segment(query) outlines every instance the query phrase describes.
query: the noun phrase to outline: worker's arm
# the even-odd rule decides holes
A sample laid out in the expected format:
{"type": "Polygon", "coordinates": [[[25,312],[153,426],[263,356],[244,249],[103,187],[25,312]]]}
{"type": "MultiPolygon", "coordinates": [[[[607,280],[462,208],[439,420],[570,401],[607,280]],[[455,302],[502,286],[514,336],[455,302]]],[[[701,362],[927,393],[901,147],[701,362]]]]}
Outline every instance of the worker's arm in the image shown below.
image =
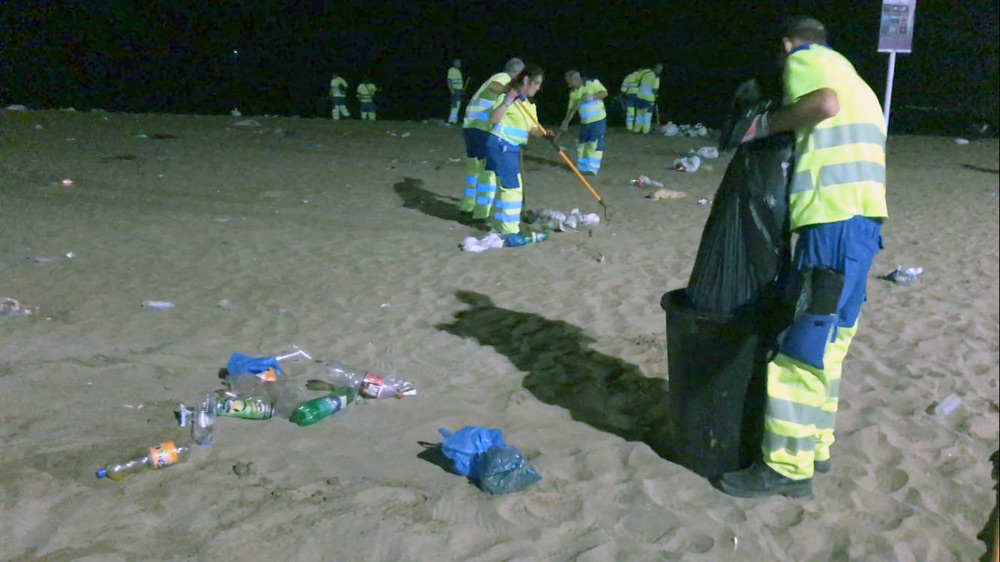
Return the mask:
{"type": "Polygon", "coordinates": [[[568,130],[569,124],[576,113],[579,105],[580,104],[571,100],[565,116],[559,128],[564,131],[568,130]]]}
{"type": "Polygon", "coordinates": [[[757,116],[744,136],[741,142],[746,142],[755,138],[762,138],[775,133],[794,131],[798,129],[808,129],[839,113],[839,99],[835,91],[830,88],[820,88],[801,97],[792,104],[774,111],[757,116]]]}
{"type": "Polygon", "coordinates": [[[607,90],[603,90],[593,95],[592,94],[592,99],[597,100],[602,100],[607,98],[608,96],[608,92],[607,90]]]}
{"type": "Polygon", "coordinates": [[[503,94],[504,92],[505,86],[499,82],[493,81],[488,85],[488,89],[493,92],[497,94],[503,94]]]}

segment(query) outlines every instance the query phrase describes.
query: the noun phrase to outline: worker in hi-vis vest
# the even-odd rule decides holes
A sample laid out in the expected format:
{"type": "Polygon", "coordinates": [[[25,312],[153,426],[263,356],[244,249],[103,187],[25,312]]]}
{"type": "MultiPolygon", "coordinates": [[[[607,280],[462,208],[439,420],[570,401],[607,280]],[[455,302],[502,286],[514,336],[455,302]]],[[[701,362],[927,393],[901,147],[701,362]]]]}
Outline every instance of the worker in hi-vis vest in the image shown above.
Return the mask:
{"type": "Polygon", "coordinates": [[[540,89],[543,81],[543,70],[533,64],[527,66],[508,83],[500,103],[489,113],[489,122],[493,125],[486,146],[487,169],[496,172],[499,185],[495,207],[493,228],[505,238],[520,233],[520,222],[523,200],[523,186],[518,154],[531,135],[553,137],[554,133],[537,126],[537,111],[532,99],[540,89]]]}
{"type": "Polygon", "coordinates": [[[581,173],[597,176],[601,166],[607,129],[607,115],[603,101],[609,92],[597,78],[583,78],[577,70],[570,70],[564,75],[570,91],[567,112],[560,129],[566,131],[574,115],[578,113],[580,118],[580,130],[578,138],[578,168],[581,173]]]}
{"type": "Polygon", "coordinates": [[[639,85],[638,80],[639,74],[641,70],[630,72],[624,79],[620,88],[621,93],[624,97],[624,104],[626,113],[625,118],[625,126],[627,131],[633,131],[634,127],[636,112],[636,103],[639,85]]]}
{"type": "Polygon", "coordinates": [[[378,90],[376,86],[372,83],[368,77],[365,77],[356,89],[357,96],[360,104],[361,120],[375,120],[376,116],[375,95],[378,90]]]}
{"type": "Polygon", "coordinates": [[[459,113],[464,94],[464,85],[460,59],[455,59],[451,68],[448,69],[447,76],[447,84],[450,95],[450,110],[448,120],[448,124],[457,124],[459,113]]]}
{"type": "Polygon", "coordinates": [[[463,136],[466,147],[466,166],[462,198],[458,210],[464,214],[471,214],[472,219],[489,219],[497,189],[497,181],[495,172],[486,169],[486,144],[492,129],[489,119],[490,113],[502,102],[506,87],[514,76],[520,73],[524,67],[523,61],[516,57],[508,60],[503,71],[495,74],[485,81],[476,91],[466,106],[463,125],[463,136]]]}
{"type": "Polygon", "coordinates": [[[329,84],[329,95],[332,101],[332,108],[331,115],[334,120],[338,120],[342,117],[349,118],[350,114],[346,106],[346,96],[348,88],[348,84],[345,79],[337,73],[334,73],[329,84]]]}
{"type": "Polygon", "coordinates": [[[633,132],[647,134],[651,132],[653,114],[660,84],[660,76],[664,66],[658,62],[653,68],[639,70],[635,121],[633,127],[633,132]]]}
{"type": "Polygon", "coordinates": [[[724,492],[741,497],[758,497],[778,494],[794,497],[811,496],[813,475],[831,470],[831,452],[844,360],[858,327],[860,313],[866,297],[866,282],[875,254],[882,248],[881,225],[887,217],[885,153],[886,127],[878,98],[845,57],[828,46],[824,25],[813,18],[800,17],[789,20],[781,42],[787,55],[783,71],[783,107],[756,117],[744,138],[744,143],[779,132],[795,132],[795,163],[789,186],[789,226],[798,237],[793,252],[794,273],[790,287],[799,287],[795,320],[779,337],[777,353],[767,365],[762,461],[744,470],[724,474],[715,482],[724,492]]]}

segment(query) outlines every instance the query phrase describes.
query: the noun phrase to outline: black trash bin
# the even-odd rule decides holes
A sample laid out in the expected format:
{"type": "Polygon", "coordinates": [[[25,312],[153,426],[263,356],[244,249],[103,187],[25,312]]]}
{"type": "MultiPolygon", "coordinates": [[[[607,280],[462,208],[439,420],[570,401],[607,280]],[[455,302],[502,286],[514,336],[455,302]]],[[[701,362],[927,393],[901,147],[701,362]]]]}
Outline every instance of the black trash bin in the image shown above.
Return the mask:
{"type": "Polygon", "coordinates": [[[666,314],[667,353],[669,387],[669,416],[671,427],[670,459],[707,478],[713,478],[726,472],[743,468],[760,457],[766,387],[766,352],[759,322],[748,315],[726,314],[694,309],[687,298],[685,288],[664,293],[660,303],[666,314]]]}

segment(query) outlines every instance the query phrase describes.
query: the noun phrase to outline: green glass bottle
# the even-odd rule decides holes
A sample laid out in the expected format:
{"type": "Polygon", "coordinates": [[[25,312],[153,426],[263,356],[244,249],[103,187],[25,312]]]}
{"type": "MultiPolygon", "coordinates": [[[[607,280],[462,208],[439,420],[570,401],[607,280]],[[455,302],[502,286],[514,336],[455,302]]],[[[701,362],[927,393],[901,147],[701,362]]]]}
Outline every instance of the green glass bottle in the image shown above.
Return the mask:
{"type": "Polygon", "coordinates": [[[313,424],[340,411],[355,400],[356,393],[354,389],[345,387],[334,390],[330,395],[310,400],[299,405],[291,414],[290,421],[300,426],[305,426],[313,424]]]}

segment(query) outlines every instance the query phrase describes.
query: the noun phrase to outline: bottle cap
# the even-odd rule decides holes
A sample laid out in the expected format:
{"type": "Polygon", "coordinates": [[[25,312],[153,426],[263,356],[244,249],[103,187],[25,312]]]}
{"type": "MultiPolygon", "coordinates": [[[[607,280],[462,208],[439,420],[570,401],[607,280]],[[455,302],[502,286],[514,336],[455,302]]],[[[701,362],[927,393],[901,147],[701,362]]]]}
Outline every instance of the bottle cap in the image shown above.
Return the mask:
{"type": "Polygon", "coordinates": [[[102,468],[100,468],[96,473],[97,478],[104,478],[108,475],[106,469],[102,468]]]}

